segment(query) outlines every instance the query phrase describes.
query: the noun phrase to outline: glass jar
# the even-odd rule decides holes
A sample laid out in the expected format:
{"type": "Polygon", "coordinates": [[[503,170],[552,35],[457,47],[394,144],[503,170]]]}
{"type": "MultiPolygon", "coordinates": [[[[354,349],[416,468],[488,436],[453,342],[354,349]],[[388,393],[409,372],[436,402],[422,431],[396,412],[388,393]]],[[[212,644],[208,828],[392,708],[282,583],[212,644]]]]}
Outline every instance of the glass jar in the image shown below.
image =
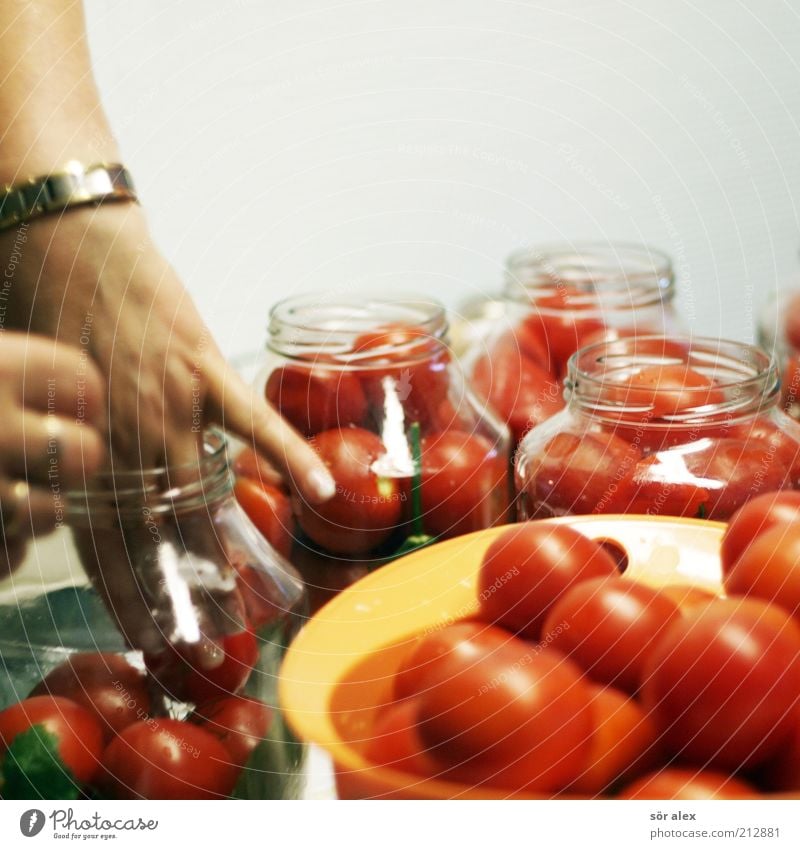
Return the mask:
{"type": "Polygon", "coordinates": [[[509,439],[506,427],[474,399],[448,346],[446,317],[442,305],[426,299],[348,298],[329,299],[325,296],[304,296],[280,302],[271,311],[268,346],[269,361],[260,381],[267,398],[319,453],[335,479],[338,491],[330,501],[315,506],[296,497],[294,506],[298,524],[291,561],[313,581],[343,565],[375,566],[428,542],[478,530],[508,521],[510,508],[509,439]]]}
{"type": "Polygon", "coordinates": [[[614,513],[658,514],[726,520],[745,502],[762,492],[800,488],[800,427],[778,408],[779,386],[775,362],[756,346],[714,339],[649,336],[596,344],[580,350],[569,360],[566,409],[531,430],[519,448],[515,469],[519,519],[575,514],[614,513]]]}
{"type": "Polygon", "coordinates": [[[564,404],[562,388],[569,357],[580,348],[596,342],[630,337],[636,334],[674,333],[679,324],[672,306],[675,289],[671,261],[665,254],[642,245],[580,243],[544,246],[512,254],[507,263],[505,291],[506,310],[492,334],[466,355],[467,366],[475,391],[488,400],[507,423],[517,443],[529,429],[560,410],[564,404]]]}
{"type": "Polygon", "coordinates": [[[0,708],[33,696],[66,696],[89,710],[100,731],[105,752],[91,778],[65,788],[66,798],[85,796],[132,798],[293,798],[299,795],[303,748],[289,733],[276,704],[279,663],[305,615],[305,589],[293,567],[274,551],[252,525],[234,499],[225,441],[219,433],[210,433],[197,464],[99,477],[85,492],[68,494],[65,513],[80,560],[91,579],[70,586],[38,587],[24,600],[11,594],[0,607],[0,646],[5,672],[0,685],[0,708]],[[152,752],[170,749],[171,755],[161,764],[152,752]],[[140,752],[153,763],[137,763],[131,752],[140,752]],[[123,766],[118,770],[111,753],[115,748],[123,766]]]}

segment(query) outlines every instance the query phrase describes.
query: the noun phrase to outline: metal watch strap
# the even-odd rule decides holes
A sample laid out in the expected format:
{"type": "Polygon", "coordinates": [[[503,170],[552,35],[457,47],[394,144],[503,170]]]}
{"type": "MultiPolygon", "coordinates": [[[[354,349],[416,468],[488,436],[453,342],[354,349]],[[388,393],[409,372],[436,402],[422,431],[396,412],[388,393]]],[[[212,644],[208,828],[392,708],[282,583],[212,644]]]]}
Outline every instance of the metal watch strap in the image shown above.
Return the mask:
{"type": "Polygon", "coordinates": [[[101,203],[105,201],[139,201],[131,176],[125,167],[119,164],[97,164],[86,167],[77,162],[69,162],[64,171],[29,180],[25,183],[7,187],[0,195],[0,231],[8,229],[35,218],[75,206],[101,203]]]}

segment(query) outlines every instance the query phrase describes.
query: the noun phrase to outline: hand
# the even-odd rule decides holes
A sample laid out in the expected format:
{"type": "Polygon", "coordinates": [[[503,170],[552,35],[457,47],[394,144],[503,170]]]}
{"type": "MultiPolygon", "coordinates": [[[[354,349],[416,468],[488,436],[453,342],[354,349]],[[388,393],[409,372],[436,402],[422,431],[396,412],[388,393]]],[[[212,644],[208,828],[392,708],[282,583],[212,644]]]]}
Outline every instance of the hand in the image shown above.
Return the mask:
{"type": "MultiPolygon", "coordinates": [[[[228,366],[173,269],[152,245],[141,208],[131,204],[107,204],[99,208],[76,209],[33,222],[27,230],[25,246],[13,280],[14,322],[75,345],[84,345],[107,380],[112,468],[140,469],[196,461],[200,455],[202,430],[213,421],[223,426],[260,451],[281,470],[290,485],[313,503],[332,497],[336,488],[326,468],[313,450],[283,419],[228,366]]],[[[9,250],[12,233],[6,233],[0,247],[9,250]]]]}
{"type": "Polygon", "coordinates": [[[64,516],[66,492],[72,488],[83,487],[100,465],[105,455],[105,439],[102,432],[103,414],[103,382],[99,372],[86,352],[43,338],[0,330],[0,407],[3,411],[4,425],[0,435],[0,516],[3,544],[0,554],[0,577],[15,568],[23,558],[28,537],[48,531],[61,524],[64,516]]]}

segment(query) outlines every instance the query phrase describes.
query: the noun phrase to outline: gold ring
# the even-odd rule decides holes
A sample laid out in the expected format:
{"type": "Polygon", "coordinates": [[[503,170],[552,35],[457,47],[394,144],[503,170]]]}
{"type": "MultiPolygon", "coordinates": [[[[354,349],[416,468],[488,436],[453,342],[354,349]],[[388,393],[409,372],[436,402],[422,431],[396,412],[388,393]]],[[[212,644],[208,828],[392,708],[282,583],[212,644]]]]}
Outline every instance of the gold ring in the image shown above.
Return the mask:
{"type": "Polygon", "coordinates": [[[0,499],[0,519],[2,523],[2,531],[4,536],[7,540],[20,534],[22,519],[20,507],[29,496],[29,488],[27,483],[23,481],[16,481],[0,499]]]}

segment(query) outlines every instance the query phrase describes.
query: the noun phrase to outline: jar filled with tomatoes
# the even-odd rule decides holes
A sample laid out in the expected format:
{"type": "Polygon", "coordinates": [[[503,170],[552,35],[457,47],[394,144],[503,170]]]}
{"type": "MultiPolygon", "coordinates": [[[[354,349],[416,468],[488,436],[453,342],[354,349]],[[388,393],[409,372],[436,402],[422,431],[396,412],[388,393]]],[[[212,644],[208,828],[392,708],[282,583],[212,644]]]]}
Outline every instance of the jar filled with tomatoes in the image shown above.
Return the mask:
{"type": "Polygon", "coordinates": [[[313,505],[297,497],[293,503],[296,525],[292,561],[315,581],[322,572],[356,566],[364,570],[434,540],[445,539],[508,521],[510,508],[509,439],[506,427],[474,398],[448,346],[447,323],[443,306],[430,300],[375,298],[329,300],[324,296],[306,296],[283,301],[272,309],[268,345],[269,361],[261,380],[266,397],[309,442],[331,470],[337,492],[327,503],[313,505]]]}
{"type": "Polygon", "coordinates": [[[681,516],[727,520],[737,508],[760,493],[800,488],[800,427],[780,410],[777,367],[771,357],[756,346],[708,338],[644,336],[596,344],[580,350],[569,360],[566,409],[530,431],[518,450],[515,469],[519,518],[540,518],[571,514],[628,513],[681,516]]]}
{"type": "Polygon", "coordinates": [[[76,578],[69,586],[37,587],[24,600],[12,592],[0,607],[0,647],[6,672],[0,685],[0,784],[5,798],[291,798],[299,795],[303,748],[288,731],[277,708],[277,676],[283,654],[305,615],[305,592],[298,574],[255,529],[234,499],[224,438],[211,432],[197,464],[101,477],[88,489],[65,498],[67,522],[90,581],[76,578]]]}
{"type": "Polygon", "coordinates": [[[679,322],[672,306],[675,289],[671,261],[665,254],[645,246],[585,243],[542,246],[512,254],[506,265],[505,312],[493,332],[466,356],[467,366],[475,391],[487,400],[508,424],[514,440],[519,443],[526,431],[563,409],[563,384],[570,355],[586,345],[644,334],[676,332],[679,322]]]}

